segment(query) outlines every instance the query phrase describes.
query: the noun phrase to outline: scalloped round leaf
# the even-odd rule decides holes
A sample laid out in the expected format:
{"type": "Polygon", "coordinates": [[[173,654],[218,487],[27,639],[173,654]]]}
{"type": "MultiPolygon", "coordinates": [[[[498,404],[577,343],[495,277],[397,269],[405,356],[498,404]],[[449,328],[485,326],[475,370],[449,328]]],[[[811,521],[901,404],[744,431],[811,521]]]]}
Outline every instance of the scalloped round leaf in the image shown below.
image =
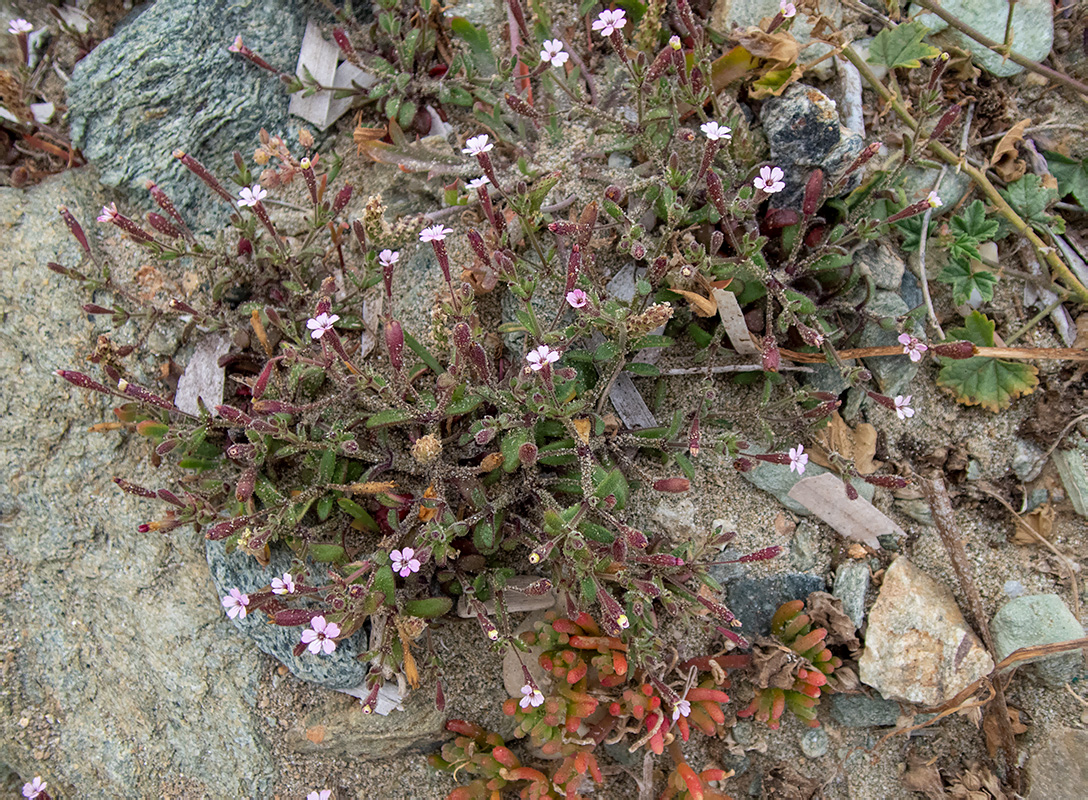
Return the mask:
{"type": "Polygon", "coordinates": [[[1032,393],[1038,384],[1037,369],[1034,365],[979,356],[967,359],[949,360],[941,367],[937,380],[939,386],[953,395],[957,402],[967,406],[978,405],[987,410],[996,413],[1009,407],[1014,399],[1032,393]]]}

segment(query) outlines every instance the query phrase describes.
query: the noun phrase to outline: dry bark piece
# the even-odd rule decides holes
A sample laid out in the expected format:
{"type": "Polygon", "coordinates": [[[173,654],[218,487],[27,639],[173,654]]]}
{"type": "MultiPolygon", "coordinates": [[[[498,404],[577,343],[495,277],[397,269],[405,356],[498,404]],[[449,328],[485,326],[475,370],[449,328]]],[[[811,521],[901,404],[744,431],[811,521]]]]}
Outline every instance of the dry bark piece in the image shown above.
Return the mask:
{"type": "Polygon", "coordinates": [[[735,294],[727,290],[714,288],[713,293],[716,307],[731,344],[739,355],[758,355],[762,352],[753,341],[735,294]]]}
{"type": "Polygon", "coordinates": [[[790,491],[788,496],[805,507],[824,522],[848,539],[860,542],[874,549],[880,549],[878,537],[882,535],[906,536],[905,532],[890,519],[862,497],[848,501],[844,483],[830,472],[801,479],[790,491]]]}
{"type": "MultiPolygon", "coordinates": [[[[300,79],[304,78],[306,70],[323,86],[348,89],[354,83],[365,89],[377,82],[373,75],[364,71],[347,61],[337,66],[341,53],[339,47],[334,43],[324,40],[318,27],[310,20],[305,32],[295,73],[300,79]]],[[[332,91],[319,91],[305,98],[302,91],[292,94],[289,106],[289,113],[302,118],[313,124],[320,130],[324,130],[350,109],[354,98],[350,97],[335,99],[332,91]]]]}
{"type": "Polygon", "coordinates": [[[230,350],[230,339],[224,335],[212,335],[204,338],[197,344],[188,365],[179,380],[174,403],[181,410],[194,415],[199,415],[198,397],[202,399],[206,408],[215,416],[215,407],[223,404],[225,380],[225,372],[217,361],[230,350]]]}

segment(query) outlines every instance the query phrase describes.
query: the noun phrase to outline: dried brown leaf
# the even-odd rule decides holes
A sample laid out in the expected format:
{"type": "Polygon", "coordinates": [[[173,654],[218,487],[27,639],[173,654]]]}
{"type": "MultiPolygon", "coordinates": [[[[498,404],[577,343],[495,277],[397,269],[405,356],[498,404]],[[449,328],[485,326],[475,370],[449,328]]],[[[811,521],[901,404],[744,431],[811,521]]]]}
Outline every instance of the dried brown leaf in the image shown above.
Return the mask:
{"type": "Polygon", "coordinates": [[[1015,181],[1024,175],[1026,171],[1026,162],[1019,158],[1018,145],[1022,143],[1025,130],[1033,121],[1029,118],[1020,121],[1009,130],[999,141],[990,160],[990,164],[1004,181],[1009,182],[1015,181]]]}
{"type": "Polygon", "coordinates": [[[734,32],[731,38],[753,56],[771,61],[776,68],[784,68],[796,63],[800,50],[797,40],[787,31],[777,31],[773,33],[767,33],[758,28],[750,27],[742,31],[734,32]]]}
{"type": "Polygon", "coordinates": [[[687,300],[693,312],[700,317],[714,317],[717,313],[717,305],[713,300],[693,292],[677,288],[672,288],[671,291],[681,295],[687,300]]]}
{"type": "Polygon", "coordinates": [[[753,648],[751,665],[753,684],[760,688],[774,688],[791,689],[797,677],[797,670],[803,665],[803,661],[792,651],[771,638],[759,637],[753,648]]]}
{"type": "Polygon", "coordinates": [[[930,800],[946,797],[943,781],[937,768],[934,764],[925,762],[915,756],[910,756],[908,760],[908,768],[903,774],[900,780],[903,786],[909,790],[923,793],[930,800]]]}
{"type": "Polygon", "coordinates": [[[843,645],[853,651],[860,647],[860,643],[855,634],[856,629],[852,620],[844,613],[841,600],[826,592],[811,592],[806,601],[807,612],[814,627],[823,627],[829,632],[825,641],[828,646],[843,645]]]}
{"type": "MultiPolygon", "coordinates": [[[[1022,521],[1044,539],[1050,540],[1053,530],[1053,526],[1057,513],[1051,504],[1047,503],[1040,506],[1029,513],[1021,515],[1022,521]]],[[[1016,545],[1039,545],[1039,540],[1023,529],[1021,525],[1017,524],[1011,540],[1016,545]]]]}
{"type": "Polygon", "coordinates": [[[823,467],[831,468],[829,454],[833,452],[853,461],[858,472],[863,475],[874,473],[882,464],[874,460],[878,433],[870,423],[861,423],[855,428],[850,428],[837,411],[831,415],[828,425],[817,433],[814,444],[808,450],[811,460],[823,467]]]}

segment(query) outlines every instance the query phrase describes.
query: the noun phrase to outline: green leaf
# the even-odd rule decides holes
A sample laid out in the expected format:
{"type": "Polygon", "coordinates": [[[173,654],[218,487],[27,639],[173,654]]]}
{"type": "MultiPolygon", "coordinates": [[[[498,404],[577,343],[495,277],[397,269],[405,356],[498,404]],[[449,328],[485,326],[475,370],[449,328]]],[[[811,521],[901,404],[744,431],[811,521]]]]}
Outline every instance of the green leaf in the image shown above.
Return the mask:
{"type": "Polygon", "coordinates": [[[1026,221],[1038,230],[1045,232],[1049,225],[1057,233],[1064,233],[1064,221],[1059,217],[1049,215],[1046,211],[1047,207],[1058,199],[1058,191],[1043,185],[1039,175],[1027,174],[999,192],[1020,215],[1026,221]]]}
{"type": "Polygon", "coordinates": [[[932,58],[940,55],[940,49],[921,41],[930,30],[919,22],[913,21],[890,28],[885,28],[874,39],[870,48],[869,63],[881,65],[892,69],[900,67],[911,68],[921,68],[921,58],[932,58]]]}
{"type": "Polygon", "coordinates": [[[1049,170],[1057,180],[1059,196],[1064,197],[1071,194],[1079,205],[1088,209],[1088,160],[1078,161],[1058,153],[1050,151],[1044,151],[1049,170]]]}
{"type": "Polygon", "coordinates": [[[438,362],[423,345],[418,342],[410,333],[404,332],[405,343],[424,363],[429,368],[437,375],[441,374],[443,370],[438,362]]]}
{"type": "MultiPolygon", "coordinates": [[[[906,252],[913,252],[919,250],[924,219],[924,215],[920,214],[894,223],[904,235],[901,249],[906,252]]],[[[937,222],[931,218],[927,238],[934,236],[937,228],[937,222]]]]}
{"type": "Polygon", "coordinates": [[[600,344],[595,350],[592,358],[596,361],[603,362],[608,361],[614,358],[618,355],[618,349],[615,342],[607,341],[600,344]]]}
{"type": "Polygon", "coordinates": [[[464,17],[455,17],[450,20],[450,28],[453,34],[467,43],[472,53],[477,67],[482,75],[489,76],[496,72],[496,63],[486,30],[476,27],[464,17]]]}
{"type": "Polygon", "coordinates": [[[981,269],[973,272],[968,261],[960,258],[952,258],[939,275],[937,280],[951,285],[953,292],[953,302],[958,306],[969,302],[973,291],[977,291],[982,300],[987,302],[993,299],[994,286],[998,280],[991,272],[981,269]]]}
{"type": "Polygon", "coordinates": [[[660,369],[654,365],[643,362],[632,362],[625,365],[624,370],[638,376],[647,377],[658,377],[661,373],[660,369]]]}
{"type": "Polygon", "coordinates": [[[406,601],[403,605],[403,610],[406,615],[426,619],[430,619],[443,616],[451,610],[453,603],[451,598],[445,597],[435,597],[406,601]]]}
{"type": "Polygon", "coordinates": [[[386,409],[370,416],[367,420],[366,427],[370,428],[385,427],[401,423],[409,420],[413,417],[409,412],[399,409],[386,409]]]}
{"type": "Polygon", "coordinates": [[[954,216],[950,222],[950,230],[957,239],[967,238],[972,240],[976,243],[992,240],[1000,228],[996,221],[986,219],[985,205],[977,199],[964,210],[964,214],[954,216]]]}
{"type": "MultiPolygon", "coordinates": [[[[1038,383],[1036,368],[1032,365],[981,356],[961,360],[944,359],[937,380],[938,385],[953,394],[957,402],[968,406],[977,405],[995,413],[1009,407],[1013,399],[1033,392],[1038,383]]],[[[965,327],[952,329],[947,332],[950,341],[968,340],[981,347],[994,347],[995,323],[976,310],[965,319],[965,327]]]]}

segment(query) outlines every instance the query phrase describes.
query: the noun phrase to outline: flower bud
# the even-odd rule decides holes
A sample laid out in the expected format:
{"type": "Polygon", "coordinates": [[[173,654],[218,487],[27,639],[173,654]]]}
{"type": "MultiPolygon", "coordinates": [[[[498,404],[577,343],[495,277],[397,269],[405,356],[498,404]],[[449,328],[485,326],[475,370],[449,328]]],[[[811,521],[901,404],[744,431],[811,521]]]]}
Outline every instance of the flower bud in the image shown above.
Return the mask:
{"type": "Polygon", "coordinates": [[[170,401],[155,394],[142,387],[129,383],[126,379],[121,379],[118,383],[118,389],[124,394],[130,397],[164,409],[175,410],[175,406],[170,401]]]}
{"type": "Polygon", "coordinates": [[[674,478],[659,479],[653,483],[654,490],[665,493],[682,493],[687,492],[690,488],[690,481],[686,478],[674,478]]]}
{"type": "Polygon", "coordinates": [[[770,372],[778,372],[780,364],[780,352],[776,342],[773,336],[768,336],[764,338],[761,359],[761,365],[763,370],[770,372]]]}
{"type": "Polygon", "coordinates": [[[338,214],[349,204],[353,191],[353,186],[349,183],[344,186],[338,193],[334,201],[332,210],[334,214],[338,214]]]}
{"type": "Polygon", "coordinates": [[[728,208],[726,203],[723,185],[720,178],[713,169],[708,169],[706,173],[707,193],[719,214],[723,218],[728,217],[728,208]]]}
{"type": "Polygon", "coordinates": [[[956,120],[960,114],[962,107],[958,104],[952,106],[943,114],[930,135],[930,139],[937,140],[956,120]]]}
{"type": "Polygon", "coordinates": [[[802,211],[805,216],[810,216],[816,213],[822,192],[824,175],[821,169],[814,169],[810,175],[804,191],[802,207],[802,211]]]}
{"type": "Polygon", "coordinates": [[[506,92],[504,99],[509,108],[515,113],[529,118],[535,120],[540,118],[539,112],[525,101],[518,97],[506,92]]]}
{"type": "Polygon", "coordinates": [[[844,482],[845,490],[847,498],[851,501],[857,500],[859,496],[857,489],[849,482],[844,482]]]}
{"type": "Polygon", "coordinates": [[[909,481],[905,478],[900,476],[884,475],[861,475],[861,479],[872,485],[895,490],[904,488],[909,485],[909,481]]]}
{"type": "Polygon", "coordinates": [[[250,467],[243,471],[238,480],[235,490],[236,499],[240,502],[246,502],[251,498],[254,492],[257,474],[256,467],[250,467]]]}
{"type": "Polygon", "coordinates": [[[124,492],[146,498],[157,498],[158,496],[155,492],[146,488],[117,477],[113,477],[113,482],[121,488],[124,492]]]}
{"type": "Polygon", "coordinates": [[[60,206],[58,210],[65,222],[69,230],[86,254],[90,257],[91,253],[86,235],[76,219],[65,206],[60,206]]]}
{"type": "Polygon", "coordinates": [[[162,216],[153,212],[148,212],[147,217],[149,225],[155,230],[173,239],[181,238],[182,234],[181,231],[162,216]]]}
{"type": "Polygon", "coordinates": [[[950,359],[959,360],[970,358],[974,356],[977,352],[976,346],[972,343],[968,341],[958,341],[943,344],[931,345],[931,349],[935,355],[950,359]]]}
{"type": "Polygon", "coordinates": [[[347,34],[342,28],[334,27],[332,32],[334,40],[344,55],[349,61],[356,62],[359,60],[356,52],[347,34]]]}
{"type": "Polygon", "coordinates": [[[473,250],[479,259],[486,265],[490,266],[491,262],[481,235],[476,229],[470,228],[467,233],[468,240],[473,250]]]}
{"type": "Polygon", "coordinates": [[[390,362],[393,368],[398,372],[402,370],[404,366],[403,356],[404,340],[403,330],[400,323],[396,320],[391,319],[385,325],[384,329],[387,349],[389,353],[390,362]]]}

